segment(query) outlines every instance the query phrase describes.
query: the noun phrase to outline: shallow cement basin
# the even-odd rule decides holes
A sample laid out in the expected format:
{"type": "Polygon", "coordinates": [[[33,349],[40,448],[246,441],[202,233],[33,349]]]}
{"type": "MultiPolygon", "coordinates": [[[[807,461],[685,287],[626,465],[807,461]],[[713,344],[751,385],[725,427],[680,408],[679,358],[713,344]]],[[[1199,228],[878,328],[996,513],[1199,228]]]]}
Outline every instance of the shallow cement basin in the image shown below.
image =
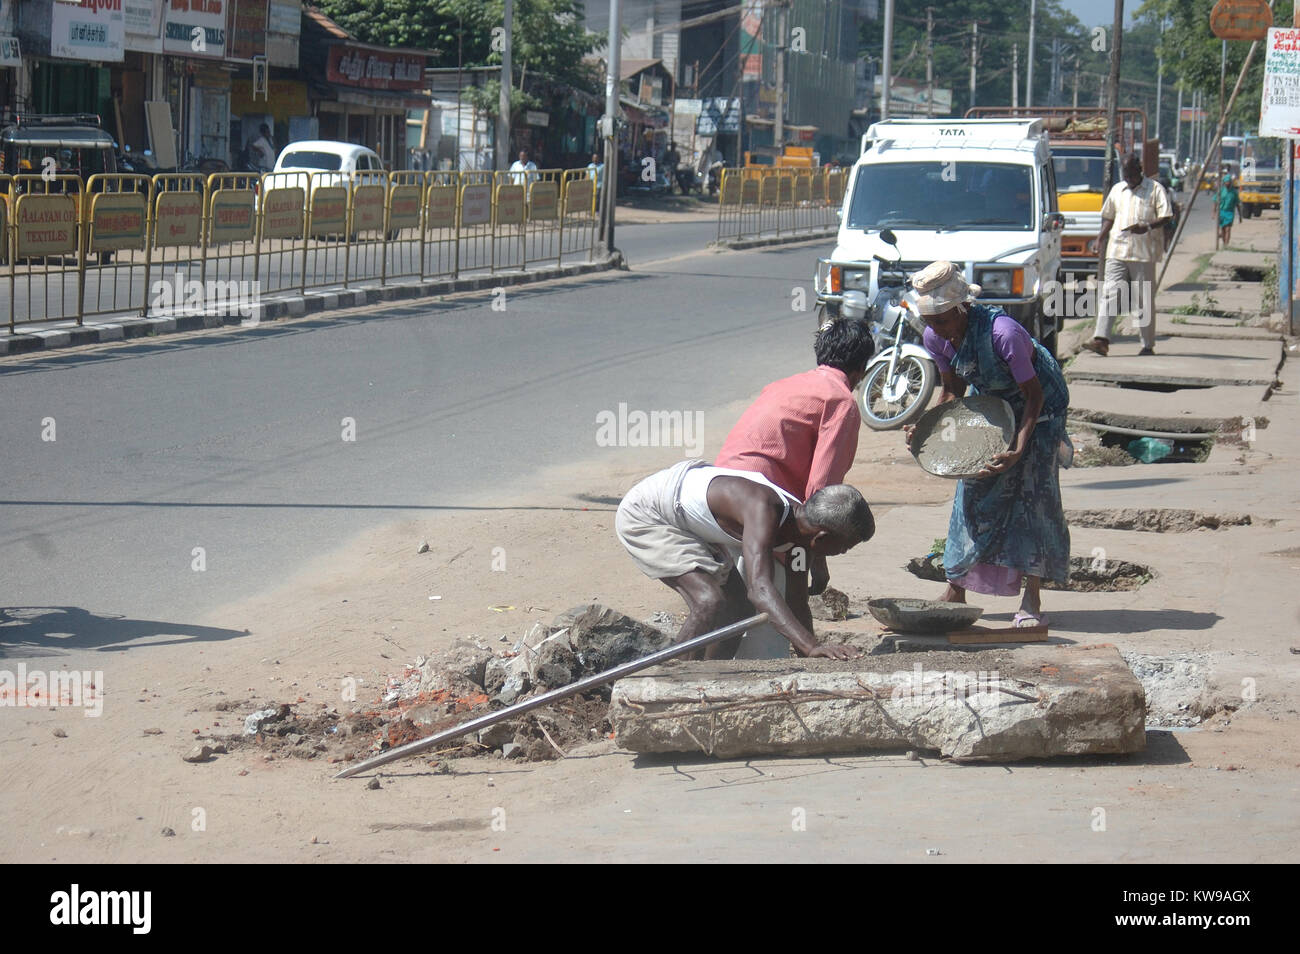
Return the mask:
{"type": "Polygon", "coordinates": [[[878,598],[868,601],[868,609],[874,618],[896,632],[929,634],[950,632],[969,626],[982,615],[982,608],[961,603],[905,598],[878,598]]]}
{"type": "Polygon", "coordinates": [[[973,477],[987,465],[995,455],[1007,451],[1015,433],[1015,417],[1010,405],[1001,398],[990,395],[975,395],[948,402],[931,409],[918,420],[910,445],[912,452],[923,469],[934,475],[955,479],[973,477]]]}

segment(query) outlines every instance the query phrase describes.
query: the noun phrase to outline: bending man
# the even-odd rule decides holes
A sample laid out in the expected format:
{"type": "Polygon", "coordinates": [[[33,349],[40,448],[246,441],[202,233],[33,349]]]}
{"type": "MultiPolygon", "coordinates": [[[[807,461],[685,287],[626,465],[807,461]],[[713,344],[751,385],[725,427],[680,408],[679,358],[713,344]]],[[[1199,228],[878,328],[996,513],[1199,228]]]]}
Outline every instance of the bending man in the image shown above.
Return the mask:
{"type": "MultiPolygon", "coordinates": [[[[857,490],[842,483],[821,489],[805,504],[756,473],[707,466],[702,461],[685,461],[643,479],[625,496],[618,509],[615,526],[618,537],[645,575],[661,580],[685,599],[690,614],[675,639],[680,642],[750,615],[752,609],[767,613],[773,626],[801,655],[848,659],[856,652],[843,645],[819,645],[808,626],[799,620],[779,592],[774,581],[774,554],[802,548],[810,555],[835,556],[872,536],[875,525],[868,505],[857,490]],[[730,572],[743,555],[744,583],[730,572]]],[[[739,642],[739,636],[707,648],[706,658],[731,658],[739,642]]]]}

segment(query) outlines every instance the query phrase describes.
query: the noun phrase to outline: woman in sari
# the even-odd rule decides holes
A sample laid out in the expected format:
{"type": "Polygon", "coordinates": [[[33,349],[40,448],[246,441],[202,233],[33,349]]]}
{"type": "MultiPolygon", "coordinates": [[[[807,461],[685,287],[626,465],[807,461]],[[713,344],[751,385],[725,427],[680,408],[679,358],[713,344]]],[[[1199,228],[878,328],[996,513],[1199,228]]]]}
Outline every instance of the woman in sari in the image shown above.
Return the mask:
{"type": "MultiPolygon", "coordinates": [[[[977,476],[958,481],[944,555],[944,567],[948,585],[941,599],[964,603],[966,590],[1006,597],[1024,593],[1013,623],[1017,627],[1046,625],[1047,619],[1041,608],[1040,585],[1043,579],[1065,583],[1069,572],[1069,533],[1061,502],[1059,468],[1073,457],[1066,431],[1068,389],[1056,359],[1013,319],[996,306],[975,303],[981,286],[968,284],[952,262],[935,262],[913,277],[916,307],[926,324],[923,342],[935,359],[942,377],[941,403],[972,393],[998,396],[1009,403],[1016,416],[1016,434],[1009,449],[993,458],[977,476]]],[[[910,444],[913,429],[904,430],[910,444]]]]}

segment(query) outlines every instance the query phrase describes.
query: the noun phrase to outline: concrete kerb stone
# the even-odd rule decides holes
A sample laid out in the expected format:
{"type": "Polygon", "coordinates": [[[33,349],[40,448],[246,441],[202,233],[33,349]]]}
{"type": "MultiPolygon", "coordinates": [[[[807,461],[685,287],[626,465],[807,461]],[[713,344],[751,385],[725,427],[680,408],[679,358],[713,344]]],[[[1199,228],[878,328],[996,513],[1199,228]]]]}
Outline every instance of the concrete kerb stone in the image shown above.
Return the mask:
{"type": "Polygon", "coordinates": [[[610,712],[619,745],[637,753],[702,752],[724,759],[766,755],[807,756],[910,749],[938,751],[943,757],[1001,761],[1069,755],[1115,755],[1142,751],[1145,745],[1146,698],[1142,686],[1113,644],[1096,646],[1024,647],[1016,649],[869,656],[847,661],[812,659],[673,662],[625,678],[614,684],[610,712]]]}
{"type": "Polygon", "coordinates": [[[256,323],[343,308],[353,308],[383,301],[415,299],[491,289],[499,286],[527,284],[623,268],[623,255],[617,252],[612,256],[592,262],[572,263],[524,271],[492,273],[445,281],[370,287],[311,293],[259,302],[254,316],[228,315],[186,315],[117,319],[110,322],[90,322],[80,327],[41,329],[9,335],[0,335],[0,356],[25,354],[58,348],[73,347],[127,339],[256,323]]]}

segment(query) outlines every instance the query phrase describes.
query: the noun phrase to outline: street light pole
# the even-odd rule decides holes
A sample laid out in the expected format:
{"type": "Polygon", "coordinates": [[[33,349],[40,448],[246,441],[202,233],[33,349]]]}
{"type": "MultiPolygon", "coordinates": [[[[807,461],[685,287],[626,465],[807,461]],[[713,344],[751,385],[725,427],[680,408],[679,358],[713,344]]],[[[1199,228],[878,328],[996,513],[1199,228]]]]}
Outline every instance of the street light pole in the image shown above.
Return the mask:
{"type": "MultiPolygon", "coordinates": [[[[1118,98],[1122,45],[1123,8],[1125,0],[1115,0],[1110,55],[1110,69],[1107,87],[1107,119],[1102,193],[1103,199],[1107,198],[1114,182],[1113,173],[1115,165],[1112,161],[1115,146],[1118,118],[1118,98]]],[[[1104,263],[1104,248],[1099,263],[1098,281],[1102,279],[1101,270],[1104,263]]]]}
{"type": "Polygon", "coordinates": [[[610,0],[606,89],[606,106],[605,115],[602,119],[602,134],[604,138],[604,168],[601,199],[601,218],[600,227],[607,255],[612,255],[615,249],[614,240],[616,198],[618,178],[617,119],[619,112],[619,96],[621,61],[621,19],[620,0],[610,0]]]}
{"type": "Polygon", "coordinates": [[[890,95],[890,87],[892,68],[892,54],[894,19],[894,0],[885,0],[884,36],[883,40],[882,67],[881,119],[886,121],[889,117],[890,95]]]}
{"type": "Polygon", "coordinates": [[[1036,10],[1037,0],[1031,0],[1031,6],[1029,27],[1025,94],[1024,101],[1026,107],[1032,106],[1033,98],[1035,45],[1036,10]]]}

